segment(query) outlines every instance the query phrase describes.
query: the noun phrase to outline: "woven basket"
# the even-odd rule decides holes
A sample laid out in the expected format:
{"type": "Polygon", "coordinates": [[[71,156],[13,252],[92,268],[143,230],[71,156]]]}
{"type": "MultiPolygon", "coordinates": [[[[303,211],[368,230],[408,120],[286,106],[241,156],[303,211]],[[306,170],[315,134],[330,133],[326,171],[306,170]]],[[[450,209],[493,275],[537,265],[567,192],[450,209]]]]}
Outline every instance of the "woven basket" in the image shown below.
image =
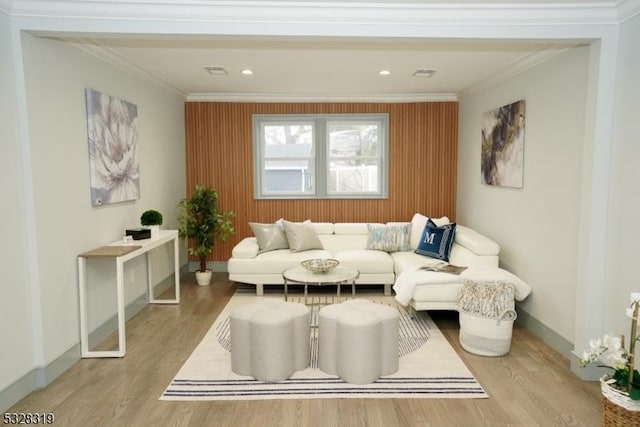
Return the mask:
{"type": "Polygon", "coordinates": [[[606,427],[640,427],[640,401],[630,399],[628,394],[613,387],[608,383],[606,377],[601,380],[601,390],[603,397],[603,421],[602,425],[606,427]]]}

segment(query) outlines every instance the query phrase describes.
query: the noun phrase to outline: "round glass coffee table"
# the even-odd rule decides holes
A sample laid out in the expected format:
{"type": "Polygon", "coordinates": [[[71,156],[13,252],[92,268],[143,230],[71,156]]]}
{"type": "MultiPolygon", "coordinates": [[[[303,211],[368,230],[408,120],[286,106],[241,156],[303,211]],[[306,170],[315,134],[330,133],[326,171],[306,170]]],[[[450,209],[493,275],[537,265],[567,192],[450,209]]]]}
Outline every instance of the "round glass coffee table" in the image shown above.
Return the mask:
{"type": "Polygon", "coordinates": [[[315,273],[301,266],[288,269],[283,272],[285,301],[288,299],[288,283],[304,284],[304,304],[307,305],[308,286],[314,286],[335,285],[337,288],[337,296],[340,297],[340,289],[341,285],[350,282],[352,287],[352,295],[355,296],[355,283],[360,274],[357,269],[350,267],[340,265],[329,272],[323,273],[315,273]]]}

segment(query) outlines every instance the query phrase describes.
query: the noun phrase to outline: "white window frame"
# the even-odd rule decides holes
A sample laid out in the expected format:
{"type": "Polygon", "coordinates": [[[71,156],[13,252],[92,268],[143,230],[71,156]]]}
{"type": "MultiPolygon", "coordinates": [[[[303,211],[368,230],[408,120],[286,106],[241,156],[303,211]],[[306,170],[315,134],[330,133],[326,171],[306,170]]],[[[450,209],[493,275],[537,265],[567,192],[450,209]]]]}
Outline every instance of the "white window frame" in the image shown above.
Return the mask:
{"type": "MultiPolygon", "coordinates": [[[[254,171],[254,199],[386,199],[388,195],[388,114],[311,114],[277,115],[255,114],[252,119],[253,137],[254,171]],[[380,152],[377,158],[366,158],[376,160],[378,167],[377,192],[360,192],[350,193],[329,191],[328,187],[330,159],[329,144],[327,129],[327,122],[377,122],[379,127],[379,134],[380,152]],[[265,159],[265,143],[263,129],[265,125],[280,125],[294,123],[312,123],[313,127],[312,135],[313,145],[311,157],[299,160],[312,159],[310,170],[312,174],[311,192],[268,192],[263,188],[266,173],[265,162],[272,159],[265,159]]],[[[343,160],[363,159],[365,157],[352,157],[343,160]]],[[[297,160],[292,157],[287,157],[282,160],[297,160]]]]}

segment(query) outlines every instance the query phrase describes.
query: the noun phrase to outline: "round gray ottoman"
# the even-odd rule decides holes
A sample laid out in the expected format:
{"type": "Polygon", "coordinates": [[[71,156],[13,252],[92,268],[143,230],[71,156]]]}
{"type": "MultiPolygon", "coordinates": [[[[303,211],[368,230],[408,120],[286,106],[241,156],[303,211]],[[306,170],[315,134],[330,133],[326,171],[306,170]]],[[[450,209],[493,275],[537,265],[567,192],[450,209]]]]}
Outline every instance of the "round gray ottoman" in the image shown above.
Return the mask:
{"type": "Polygon", "coordinates": [[[231,366],[234,373],[241,375],[252,375],[251,370],[250,331],[251,319],[256,312],[282,303],[282,301],[274,299],[265,299],[258,302],[238,306],[233,309],[230,315],[231,356],[231,366]]]}
{"type": "Polygon", "coordinates": [[[368,311],[345,310],[338,318],[337,329],[337,366],[338,374],[344,381],[354,384],[366,384],[374,382],[380,376],[382,369],[382,359],[381,355],[382,345],[381,323],[380,319],[375,313],[368,311]]]}
{"type": "Polygon", "coordinates": [[[397,309],[387,305],[372,303],[361,308],[376,314],[381,322],[381,333],[382,337],[381,356],[381,376],[389,375],[395,373],[399,367],[399,315],[397,309]]]}
{"type": "Polygon", "coordinates": [[[293,324],[293,339],[292,343],[293,355],[293,366],[295,371],[306,369],[309,365],[310,361],[310,331],[311,311],[309,307],[300,303],[284,302],[274,308],[290,316],[293,324]]]}
{"type": "Polygon", "coordinates": [[[293,324],[291,316],[285,312],[278,310],[259,310],[251,317],[250,345],[251,375],[260,381],[269,382],[281,381],[290,377],[294,373],[293,356],[293,324]]]}
{"type": "Polygon", "coordinates": [[[338,375],[337,364],[337,358],[338,354],[337,343],[337,324],[338,318],[345,310],[353,310],[349,307],[342,304],[333,304],[322,307],[319,311],[318,316],[318,365],[320,370],[328,374],[334,375],[338,375]]]}
{"type": "Polygon", "coordinates": [[[295,371],[304,369],[309,366],[310,356],[310,310],[307,306],[298,303],[286,302],[276,299],[266,298],[256,302],[242,305],[233,309],[230,316],[231,350],[231,367],[233,372],[242,375],[248,375],[265,382],[281,381],[290,377],[295,371]]]}
{"type": "Polygon", "coordinates": [[[369,300],[355,299],[341,303],[324,306],[319,313],[319,368],[326,373],[339,376],[348,383],[361,384],[374,382],[379,376],[394,374],[399,368],[399,315],[397,309],[383,304],[376,304],[369,300]]]}

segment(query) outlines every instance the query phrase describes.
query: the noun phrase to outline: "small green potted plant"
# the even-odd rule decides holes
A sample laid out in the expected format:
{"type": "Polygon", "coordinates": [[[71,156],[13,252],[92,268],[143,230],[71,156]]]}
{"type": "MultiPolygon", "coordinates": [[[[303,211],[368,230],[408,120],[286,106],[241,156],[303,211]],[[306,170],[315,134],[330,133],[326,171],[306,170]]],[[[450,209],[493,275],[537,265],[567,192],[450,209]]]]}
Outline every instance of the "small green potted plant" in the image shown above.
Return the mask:
{"type": "Polygon", "coordinates": [[[151,230],[151,237],[155,237],[159,235],[159,228],[163,221],[163,217],[161,213],[156,210],[147,210],[142,213],[140,219],[141,225],[151,230]]]}
{"type": "Polygon", "coordinates": [[[180,237],[187,237],[190,241],[189,254],[198,257],[199,263],[199,268],[196,272],[196,279],[199,285],[209,285],[213,271],[207,269],[206,261],[207,257],[212,251],[216,240],[225,242],[235,231],[230,220],[236,215],[231,211],[222,211],[218,206],[218,196],[215,190],[207,186],[197,185],[189,198],[178,202],[178,229],[180,237]]]}

